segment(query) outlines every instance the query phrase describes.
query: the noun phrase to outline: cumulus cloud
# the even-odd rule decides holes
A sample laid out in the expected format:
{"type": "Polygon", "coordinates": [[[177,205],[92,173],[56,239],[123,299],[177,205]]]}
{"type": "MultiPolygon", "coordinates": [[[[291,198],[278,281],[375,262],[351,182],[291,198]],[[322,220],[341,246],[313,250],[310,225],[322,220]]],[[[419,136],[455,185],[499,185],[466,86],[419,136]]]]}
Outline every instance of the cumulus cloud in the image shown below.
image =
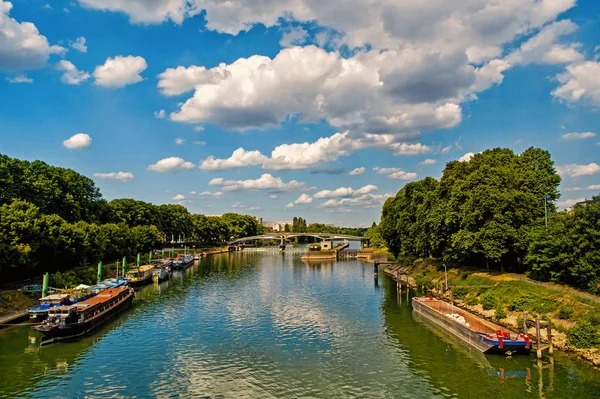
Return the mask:
{"type": "Polygon", "coordinates": [[[382,206],[385,200],[393,196],[393,194],[389,193],[380,195],[372,194],[368,193],[360,196],[349,198],[343,198],[338,200],[334,199],[329,199],[319,206],[319,208],[336,208],[352,206],[358,206],[369,209],[370,208],[377,208],[382,206]]]}
{"type": "Polygon", "coordinates": [[[294,46],[301,45],[305,44],[309,36],[308,32],[300,26],[296,27],[289,27],[283,30],[283,34],[281,39],[279,43],[283,47],[289,47],[294,46]]]}
{"type": "Polygon", "coordinates": [[[196,15],[202,10],[196,5],[197,1],[193,0],[154,0],[150,1],[146,0],[78,0],[82,6],[106,11],[122,12],[128,15],[131,22],[136,23],[157,24],[169,20],[180,25],[185,17],[196,15]]]}
{"type": "Polygon", "coordinates": [[[74,49],[82,53],[86,53],[87,51],[86,38],[82,36],[73,41],[69,41],[69,46],[74,49]]]}
{"type": "Polygon", "coordinates": [[[276,191],[280,192],[293,191],[306,191],[314,189],[305,183],[292,180],[286,183],[279,177],[274,177],[270,174],[263,174],[260,178],[256,179],[240,180],[226,180],[222,178],[215,178],[210,181],[208,185],[215,186],[222,186],[224,191],[235,191],[239,190],[260,191],[276,191]]]}
{"type": "Polygon", "coordinates": [[[417,178],[417,173],[411,172],[406,172],[399,168],[387,168],[375,167],[373,170],[380,174],[387,175],[388,178],[396,180],[413,180],[417,178]]]}
{"type": "Polygon", "coordinates": [[[143,80],[139,74],[147,68],[147,63],[143,57],[131,56],[117,56],[113,58],[108,58],[103,65],[97,66],[93,74],[97,85],[106,87],[117,88],[121,88],[127,85],[134,84],[143,80]]]}
{"type": "Polygon", "coordinates": [[[185,199],[185,196],[181,194],[178,194],[173,197],[172,196],[172,200],[176,201],[180,201],[185,199]]]}
{"type": "Polygon", "coordinates": [[[64,72],[60,79],[64,83],[72,85],[78,85],[82,82],[90,78],[90,74],[84,71],[81,71],[76,68],[74,64],[66,60],[62,60],[57,63],[56,70],[64,72]]]}
{"type": "Polygon", "coordinates": [[[586,201],[586,198],[579,198],[575,199],[567,199],[562,201],[558,201],[556,206],[560,209],[564,209],[571,208],[577,203],[581,202],[586,201]]]}
{"type": "Polygon", "coordinates": [[[451,150],[452,146],[450,145],[448,146],[447,146],[443,148],[442,148],[441,152],[443,153],[447,153],[451,150]]]}
{"type": "Polygon", "coordinates": [[[427,159],[423,161],[418,164],[422,166],[429,165],[433,165],[437,163],[437,161],[433,159],[427,159]]]}
{"type": "Polygon", "coordinates": [[[313,198],[309,195],[305,193],[302,193],[299,198],[294,201],[294,203],[295,205],[300,204],[309,204],[313,202],[313,198]]]}
{"type": "Polygon", "coordinates": [[[184,139],[180,138],[176,138],[175,140],[175,144],[180,145],[182,145],[185,141],[184,139]]]}
{"type": "Polygon", "coordinates": [[[276,194],[272,194],[268,196],[270,197],[268,198],[273,199],[277,199],[280,197],[276,194]]]}
{"type": "Polygon", "coordinates": [[[557,171],[561,176],[568,176],[572,178],[600,173],[600,165],[595,163],[591,163],[587,165],[583,164],[568,164],[555,167],[557,171]]]}
{"type": "Polygon", "coordinates": [[[42,68],[45,64],[51,54],[63,54],[67,50],[60,46],[54,45],[50,45],[46,37],[40,34],[36,26],[30,22],[20,22],[8,16],[13,6],[11,2],[4,1],[0,0],[0,70],[8,72],[42,68]]]}
{"type": "Polygon", "coordinates": [[[590,185],[586,187],[576,187],[566,188],[562,191],[568,192],[585,191],[591,191],[600,190],[600,184],[596,184],[594,185],[590,185]]]}
{"type": "Polygon", "coordinates": [[[461,157],[457,160],[460,162],[466,162],[471,160],[471,158],[476,154],[472,152],[467,152],[469,153],[466,153],[461,157]]]}
{"type": "Polygon", "coordinates": [[[12,78],[8,77],[6,79],[8,82],[13,83],[33,83],[33,79],[29,78],[25,75],[16,75],[16,76],[12,78]]]}
{"type": "Polygon", "coordinates": [[[359,167],[349,172],[348,171],[348,175],[353,176],[361,175],[365,173],[366,169],[363,167],[359,167]]]}
{"type": "Polygon", "coordinates": [[[357,138],[352,137],[349,131],[342,133],[337,133],[329,137],[323,137],[312,143],[307,142],[303,143],[283,144],[276,147],[271,153],[270,157],[263,155],[259,150],[247,151],[241,147],[235,150],[229,158],[221,159],[210,156],[201,163],[200,168],[207,171],[223,170],[241,167],[260,166],[266,170],[281,170],[304,169],[323,163],[335,161],[341,156],[346,156],[358,150],[368,148],[390,149],[397,155],[415,155],[431,151],[430,147],[419,143],[413,144],[395,143],[393,135],[377,135],[367,134],[357,138]]]}
{"type": "Polygon", "coordinates": [[[158,119],[164,119],[166,116],[166,111],[164,109],[160,109],[162,110],[156,111],[154,113],[154,117],[158,119]]]}
{"type": "Polygon", "coordinates": [[[585,132],[579,133],[573,132],[571,133],[567,133],[562,135],[561,137],[562,139],[567,141],[582,140],[590,138],[596,137],[596,134],[592,132],[585,132]]]}
{"type": "Polygon", "coordinates": [[[570,104],[574,104],[579,102],[588,103],[595,106],[600,105],[600,63],[593,61],[588,61],[577,63],[567,66],[566,71],[555,78],[561,85],[552,91],[552,95],[560,100],[570,104]]]}
{"type": "Polygon", "coordinates": [[[119,171],[121,172],[99,173],[95,173],[94,172],[93,177],[100,179],[111,180],[116,180],[124,182],[131,180],[135,177],[134,176],[133,174],[129,172],[125,172],[119,171]]]}
{"type": "Polygon", "coordinates": [[[323,199],[345,197],[358,196],[370,193],[370,192],[378,190],[378,187],[374,185],[367,185],[356,190],[350,187],[341,187],[334,190],[323,190],[315,193],[313,197],[319,199],[323,199]]]}
{"type": "Polygon", "coordinates": [[[195,167],[193,163],[185,161],[184,159],[177,157],[170,157],[159,160],[157,163],[148,166],[148,170],[162,173],[177,172],[189,170],[193,169],[195,167]]]}
{"type": "Polygon", "coordinates": [[[67,148],[72,149],[78,149],[90,147],[92,143],[92,139],[88,134],[84,133],[78,133],[63,141],[63,145],[67,148]]]}
{"type": "Polygon", "coordinates": [[[201,193],[200,192],[200,196],[210,196],[216,198],[220,198],[224,196],[224,193],[220,191],[212,192],[208,191],[205,191],[201,193]]]}

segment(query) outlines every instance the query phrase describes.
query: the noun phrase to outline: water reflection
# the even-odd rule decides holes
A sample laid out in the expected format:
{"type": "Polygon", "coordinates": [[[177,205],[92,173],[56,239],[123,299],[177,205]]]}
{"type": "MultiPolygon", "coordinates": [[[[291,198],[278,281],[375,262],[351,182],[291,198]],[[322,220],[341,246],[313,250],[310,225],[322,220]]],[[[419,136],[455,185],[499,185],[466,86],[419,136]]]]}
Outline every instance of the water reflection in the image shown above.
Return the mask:
{"type": "Polygon", "coordinates": [[[334,263],[302,263],[300,254],[250,253],[225,254],[204,259],[198,265],[174,274],[171,280],[143,287],[137,291],[134,309],[99,332],[80,341],[40,347],[36,333],[26,327],[0,331],[0,397],[173,397],[395,397],[534,398],[593,397],[598,390],[597,372],[582,364],[560,355],[551,364],[547,359],[540,366],[533,357],[486,357],[449,338],[443,333],[413,316],[407,292],[399,293],[394,283],[380,274],[378,281],[379,289],[374,289],[373,266],[351,260],[334,263]]]}

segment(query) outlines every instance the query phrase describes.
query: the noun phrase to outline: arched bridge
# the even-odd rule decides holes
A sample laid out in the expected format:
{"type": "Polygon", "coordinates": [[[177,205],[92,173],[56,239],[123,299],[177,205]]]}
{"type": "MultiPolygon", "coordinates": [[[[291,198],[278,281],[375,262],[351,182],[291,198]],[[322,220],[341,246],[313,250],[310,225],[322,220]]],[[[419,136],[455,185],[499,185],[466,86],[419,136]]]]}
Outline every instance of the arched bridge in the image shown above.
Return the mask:
{"type": "Polygon", "coordinates": [[[229,246],[235,246],[249,241],[258,240],[281,240],[281,245],[285,245],[285,241],[288,239],[298,237],[313,237],[322,241],[326,241],[330,242],[343,240],[352,241],[359,241],[367,246],[369,245],[370,239],[364,237],[340,234],[322,233],[297,233],[275,232],[260,235],[241,238],[228,242],[229,246]]]}

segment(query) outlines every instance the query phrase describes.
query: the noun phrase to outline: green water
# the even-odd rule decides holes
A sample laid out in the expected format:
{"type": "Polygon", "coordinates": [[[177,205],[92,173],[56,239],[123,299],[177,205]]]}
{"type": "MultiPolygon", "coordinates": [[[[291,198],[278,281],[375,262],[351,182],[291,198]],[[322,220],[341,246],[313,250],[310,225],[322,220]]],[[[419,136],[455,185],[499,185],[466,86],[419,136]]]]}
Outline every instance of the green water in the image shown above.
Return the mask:
{"type": "Polygon", "coordinates": [[[0,397],[65,398],[205,398],[283,398],[306,397],[331,398],[351,397],[370,398],[600,398],[600,372],[579,361],[560,355],[539,365],[533,357],[485,357],[446,337],[443,333],[413,315],[406,292],[399,296],[393,283],[382,275],[375,287],[372,265],[351,261],[307,265],[301,262],[298,255],[273,253],[235,253],[211,257],[164,284],[145,287],[136,293],[135,309],[91,336],[76,342],[39,346],[39,336],[27,326],[0,330],[0,397]]]}

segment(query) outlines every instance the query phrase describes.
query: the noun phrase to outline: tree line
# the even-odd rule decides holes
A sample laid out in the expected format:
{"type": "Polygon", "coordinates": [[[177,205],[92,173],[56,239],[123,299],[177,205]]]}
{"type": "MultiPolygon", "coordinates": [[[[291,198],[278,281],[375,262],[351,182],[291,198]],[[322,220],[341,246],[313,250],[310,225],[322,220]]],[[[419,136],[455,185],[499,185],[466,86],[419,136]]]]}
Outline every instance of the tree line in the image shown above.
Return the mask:
{"type": "Polygon", "coordinates": [[[182,205],[156,205],[132,199],[116,199],[110,202],[105,200],[92,180],[72,170],[48,165],[40,161],[28,162],[0,154],[0,273],[4,282],[39,275],[47,271],[60,271],[91,264],[103,260],[114,260],[127,256],[132,262],[137,253],[146,253],[152,249],[161,247],[181,238],[188,242],[193,241],[205,246],[219,245],[231,239],[260,234],[264,228],[251,216],[228,213],[218,217],[192,214],[182,205]]]}
{"type": "Polygon", "coordinates": [[[577,206],[572,212],[557,212],[555,202],[559,197],[558,189],[561,179],[557,173],[549,152],[532,147],[519,154],[507,149],[496,148],[475,155],[468,161],[452,161],[447,164],[439,181],[430,177],[406,184],[395,196],[387,200],[383,206],[380,224],[369,229],[366,235],[374,238],[379,245],[385,244],[394,256],[413,257],[434,257],[463,264],[504,271],[529,272],[536,278],[572,283],[596,292],[600,283],[600,220],[599,201],[596,196],[586,207],[577,206]]]}

